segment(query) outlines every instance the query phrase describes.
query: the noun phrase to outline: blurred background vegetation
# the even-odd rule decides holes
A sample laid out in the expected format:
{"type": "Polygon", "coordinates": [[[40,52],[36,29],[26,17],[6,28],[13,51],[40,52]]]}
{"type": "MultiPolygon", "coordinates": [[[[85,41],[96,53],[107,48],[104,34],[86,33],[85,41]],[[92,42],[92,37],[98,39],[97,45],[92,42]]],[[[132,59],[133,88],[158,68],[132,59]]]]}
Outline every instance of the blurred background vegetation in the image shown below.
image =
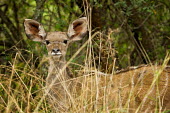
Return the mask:
{"type": "MultiPolygon", "coordinates": [[[[94,37],[92,41],[93,53],[96,65],[98,69],[104,72],[109,73],[113,71],[112,68],[116,57],[116,69],[119,69],[134,65],[153,63],[161,64],[163,60],[170,48],[170,4],[169,0],[1,0],[0,3],[0,76],[1,82],[0,93],[3,94],[3,99],[0,101],[2,109],[5,105],[4,103],[9,99],[9,94],[15,89],[25,89],[25,86],[19,86],[17,81],[20,80],[22,81],[27,80],[23,83],[28,86],[26,89],[32,92],[36,91],[40,86],[36,86],[37,82],[41,82],[42,87],[47,74],[46,68],[47,66],[43,63],[47,61],[43,56],[47,54],[44,46],[40,44],[27,39],[24,32],[23,21],[27,18],[36,20],[43,24],[46,31],[66,31],[70,22],[82,16],[87,16],[86,13],[87,7],[92,10],[90,17],[92,21],[92,34],[99,31],[102,35],[94,37]],[[6,88],[9,90],[4,94],[6,88]],[[14,66],[16,70],[13,72],[14,66]],[[32,84],[32,79],[35,79],[32,84]],[[9,86],[13,88],[8,89],[9,86]],[[43,66],[45,68],[39,68],[43,66]]],[[[67,59],[69,59],[81,46],[88,38],[88,35],[86,38],[79,42],[72,44],[68,51],[67,59]]],[[[82,59],[86,58],[85,54],[86,50],[84,50],[72,61],[75,62],[83,63],[82,59]]],[[[20,93],[26,94],[23,90],[20,92],[16,91],[13,96],[14,96],[20,93]]],[[[25,98],[20,104],[24,106],[25,98]]],[[[11,106],[9,100],[7,105],[11,106]]],[[[76,68],[73,64],[72,68],[76,68]]],[[[23,97],[27,97],[26,95],[22,95],[23,97]]],[[[33,96],[34,99],[34,93],[31,93],[33,96]]],[[[26,109],[28,109],[29,105],[26,109]]]]}

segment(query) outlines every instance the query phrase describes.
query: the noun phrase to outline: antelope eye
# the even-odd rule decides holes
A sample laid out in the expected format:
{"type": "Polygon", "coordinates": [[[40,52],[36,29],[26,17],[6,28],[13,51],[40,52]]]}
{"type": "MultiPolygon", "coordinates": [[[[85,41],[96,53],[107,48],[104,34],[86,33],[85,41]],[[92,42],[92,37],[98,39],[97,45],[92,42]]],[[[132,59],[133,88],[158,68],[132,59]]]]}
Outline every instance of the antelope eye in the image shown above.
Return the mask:
{"type": "Polygon", "coordinates": [[[64,40],[63,43],[67,44],[68,40],[64,40]]]}
{"type": "Polygon", "coordinates": [[[48,40],[45,41],[47,45],[51,42],[48,40]]]}

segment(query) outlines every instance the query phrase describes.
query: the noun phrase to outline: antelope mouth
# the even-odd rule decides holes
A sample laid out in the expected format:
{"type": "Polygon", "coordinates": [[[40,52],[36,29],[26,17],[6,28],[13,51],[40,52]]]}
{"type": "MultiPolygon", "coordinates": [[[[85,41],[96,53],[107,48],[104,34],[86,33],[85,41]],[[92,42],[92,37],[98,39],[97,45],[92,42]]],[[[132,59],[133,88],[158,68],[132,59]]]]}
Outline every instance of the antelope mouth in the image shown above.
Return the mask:
{"type": "Polygon", "coordinates": [[[51,55],[54,56],[61,56],[63,54],[59,51],[57,52],[51,52],[51,55]]]}

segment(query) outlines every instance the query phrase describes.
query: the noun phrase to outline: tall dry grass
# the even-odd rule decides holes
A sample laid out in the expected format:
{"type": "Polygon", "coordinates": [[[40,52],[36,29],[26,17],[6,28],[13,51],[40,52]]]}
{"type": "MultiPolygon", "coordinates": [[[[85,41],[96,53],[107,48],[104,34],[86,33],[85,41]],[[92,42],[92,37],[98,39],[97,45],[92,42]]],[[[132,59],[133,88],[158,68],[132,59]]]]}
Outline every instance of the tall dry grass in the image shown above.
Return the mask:
{"type": "MultiPolygon", "coordinates": [[[[85,112],[89,113],[94,112],[127,112],[131,111],[136,112],[140,112],[140,109],[147,104],[147,98],[151,98],[151,94],[157,97],[155,101],[155,112],[169,112],[166,110],[164,110],[162,100],[164,100],[159,94],[166,91],[169,85],[168,79],[164,87],[160,90],[158,85],[159,79],[158,79],[161,74],[166,68],[170,57],[167,55],[165,59],[163,64],[160,66],[153,65],[149,66],[142,66],[135,69],[121,70],[123,71],[117,72],[114,70],[115,62],[112,63],[112,72],[109,74],[100,71],[100,60],[96,66],[96,59],[94,55],[93,47],[92,42],[94,37],[101,36],[99,32],[97,32],[90,38],[84,43],[70,59],[67,64],[68,65],[72,63],[72,65],[76,65],[78,70],[76,70],[77,76],[76,78],[72,78],[73,81],[77,81],[77,86],[76,84],[71,94],[72,102],[72,106],[69,110],[70,113],[75,112],[85,112]],[[131,110],[131,104],[133,104],[134,99],[136,91],[135,88],[139,83],[142,90],[142,86],[140,81],[136,80],[136,73],[141,73],[145,71],[148,71],[148,73],[152,73],[153,79],[149,81],[150,83],[146,92],[143,99],[139,105],[136,109],[131,110]],[[84,65],[76,63],[71,62],[81,51],[86,49],[86,56],[84,60],[84,65]],[[157,87],[155,94],[152,93],[152,89],[157,87]],[[130,88],[127,88],[129,84],[131,84],[130,88]],[[126,84],[126,82],[131,82],[129,83],[126,84]]],[[[21,112],[23,113],[28,112],[38,112],[47,113],[51,112],[51,105],[48,104],[44,91],[45,85],[45,81],[47,70],[43,65],[48,60],[47,56],[40,60],[39,66],[35,67],[34,64],[35,60],[33,60],[34,54],[27,52],[32,57],[26,60],[22,54],[22,51],[18,50],[16,54],[14,59],[7,65],[0,65],[1,70],[0,79],[0,112],[12,113],[21,112]]],[[[102,44],[101,43],[98,48],[102,48],[102,44]]],[[[108,48],[113,52],[112,49],[108,48]]],[[[100,56],[98,59],[101,59],[100,56]]]]}

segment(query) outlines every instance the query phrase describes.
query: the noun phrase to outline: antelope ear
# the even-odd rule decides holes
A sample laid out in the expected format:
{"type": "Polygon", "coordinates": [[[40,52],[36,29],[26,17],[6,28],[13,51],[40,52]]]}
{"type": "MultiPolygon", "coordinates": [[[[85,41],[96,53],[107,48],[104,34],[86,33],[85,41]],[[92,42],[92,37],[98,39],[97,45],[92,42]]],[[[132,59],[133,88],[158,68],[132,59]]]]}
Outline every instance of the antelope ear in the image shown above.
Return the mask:
{"type": "Polygon", "coordinates": [[[80,40],[86,35],[87,31],[87,17],[84,17],[80,18],[76,20],[73,21],[69,26],[68,31],[68,35],[70,39],[71,40],[75,41],[80,40]]]}
{"type": "Polygon", "coordinates": [[[38,22],[34,20],[30,19],[25,19],[24,23],[25,31],[26,34],[28,38],[34,41],[36,41],[40,42],[44,40],[46,36],[46,33],[42,25],[38,22]]]}

